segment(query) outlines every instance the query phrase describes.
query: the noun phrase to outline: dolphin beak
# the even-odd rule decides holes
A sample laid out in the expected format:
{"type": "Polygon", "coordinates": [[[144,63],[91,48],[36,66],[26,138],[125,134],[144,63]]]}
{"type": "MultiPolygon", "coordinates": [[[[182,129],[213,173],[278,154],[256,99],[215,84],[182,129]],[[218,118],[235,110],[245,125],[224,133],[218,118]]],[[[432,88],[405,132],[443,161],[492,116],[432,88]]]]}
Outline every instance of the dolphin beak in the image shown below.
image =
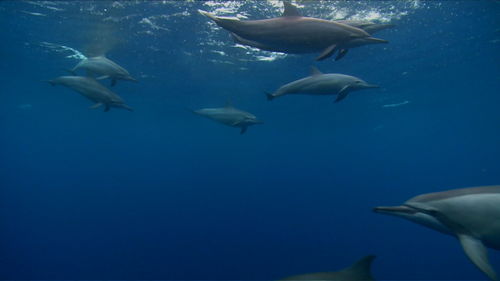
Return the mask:
{"type": "Polygon", "coordinates": [[[130,76],[130,77],[127,78],[127,80],[134,82],[136,82],[137,84],[138,80],[130,76]]]}
{"type": "Polygon", "coordinates": [[[400,205],[402,206],[381,206],[373,208],[373,211],[377,213],[387,214],[391,215],[406,214],[413,214],[417,212],[416,210],[410,207],[405,205],[400,205]]]}
{"type": "Polygon", "coordinates": [[[389,43],[389,41],[382,39],[371,37],[366,37],[368,38],[363,38],[369,43],[389,43]]]}
{"type": "Polygon", "coordinates": [[[365,88],[380,88],[380,86],[374,84],[370,84],[366,83],[362,86],[365,88]]]}

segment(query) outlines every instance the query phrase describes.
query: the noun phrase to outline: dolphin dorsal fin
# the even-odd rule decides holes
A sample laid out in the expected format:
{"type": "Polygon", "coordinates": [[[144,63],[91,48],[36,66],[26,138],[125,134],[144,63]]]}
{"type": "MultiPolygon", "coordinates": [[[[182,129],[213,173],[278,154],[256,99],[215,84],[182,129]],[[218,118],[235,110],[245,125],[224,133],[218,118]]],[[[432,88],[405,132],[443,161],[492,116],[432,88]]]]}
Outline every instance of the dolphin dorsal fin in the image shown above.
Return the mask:
{"type": "Polygon", "coordinates": [[[371,274],[371,265],[376,256],[372,255],[368,255],[359,260],[349,267],[342,271],[348,271],[356,277],[356,280],[373,280],[373,278],[371,274]]]}
{"type": "Polygon", "coordinates": [[[324,74],[314,66],[311,66],[311,76],[314,76],[324,74]]]}
{"type": "Polygon", "coordinates": [[[302,16],[298,10],[296,6],[292,5],[289,1],[283,1],[284,7],[283,17],[300,17],[302,16]]]}

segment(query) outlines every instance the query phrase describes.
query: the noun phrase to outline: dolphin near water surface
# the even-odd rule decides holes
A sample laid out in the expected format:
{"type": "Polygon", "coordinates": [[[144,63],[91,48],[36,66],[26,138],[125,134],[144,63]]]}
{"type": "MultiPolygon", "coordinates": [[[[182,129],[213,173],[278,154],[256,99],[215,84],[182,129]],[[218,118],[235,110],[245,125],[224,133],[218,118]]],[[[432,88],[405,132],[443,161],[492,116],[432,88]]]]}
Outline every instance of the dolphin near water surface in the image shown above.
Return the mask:
{"type": "Polygon", "coordinates": [[[229,31],[236,43],[258,48],[263,50],[295,54],[308,53],[320,53],[316,60],[322,60],[332,56],[336,51],[344,50],[338,57],[338,59],[344,56],[348,49],[369,44],[384,43],[388,43],[388,41],[372,37],[369,33],[359,28],[350,25],[332,21],[302,16],[296,7],[287,1],[283,1],[284,5],[284,11],[281,17],[257,20],[241,20],[233,18],[219,17],[204,11],[199,10],[200,13],[208,17],[212,20],[219,26],[229,31]]]}

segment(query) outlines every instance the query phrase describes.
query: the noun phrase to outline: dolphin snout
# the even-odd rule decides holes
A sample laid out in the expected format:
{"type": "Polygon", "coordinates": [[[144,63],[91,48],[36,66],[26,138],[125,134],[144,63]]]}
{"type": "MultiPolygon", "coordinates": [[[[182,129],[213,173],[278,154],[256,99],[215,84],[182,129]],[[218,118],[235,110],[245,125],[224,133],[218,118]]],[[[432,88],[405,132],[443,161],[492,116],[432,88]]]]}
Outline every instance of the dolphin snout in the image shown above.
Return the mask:
{"type": "Polygon", "coordinates": [[[367,42],[372,43],[389,43],[389,41],[383,39],[372,37],[366,37],[368,38],[364,38],[367,42]]]}
{"type": "Polygon", "coordinates": [[[387,214],[391,214],[395,215],[403,213],[406,213],[411,214],[416,213],[416,210],[407,206],[403,205],[399,206],[380,206],[373,208],[373,211],[377,213],[387,214]]]}
{"type": "Polygon", "coordinates": [[[138,80],[130,76],[129,76],[125,79],[129,81],[136,82],[137,84],[138,80]]]}
{"type": "Polygon", "coordinates": [[[380,88],[380,86],[378,85],[365,83],[364,86],[366,88],[380,88]]]}

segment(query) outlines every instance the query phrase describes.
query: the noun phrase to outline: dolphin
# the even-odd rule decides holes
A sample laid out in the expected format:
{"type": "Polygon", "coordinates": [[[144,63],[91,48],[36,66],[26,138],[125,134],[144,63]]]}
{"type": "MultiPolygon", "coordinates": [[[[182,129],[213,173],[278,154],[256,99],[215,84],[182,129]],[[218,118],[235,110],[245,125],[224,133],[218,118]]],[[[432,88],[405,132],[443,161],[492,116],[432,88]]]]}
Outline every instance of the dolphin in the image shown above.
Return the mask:
{"type": "Polygon", "coordinates": [[[499,280],[488,259],[487,248],[500,250],[500,186],[477,187],[458,189],[441,192],[419,195],[407,201],[402,206],[380,207],[374,208],[374,212],[398,216],[457,238],[466,254],[475,265],[492,280],[499,280]]]}
{"type": "Polygon", "coordinates": [[[86,70],[89,76],[97,76],[97,80],[109,78],[111,79],[111,86],[114,86],[118,80],[123,80],[137,82],[137,80],[130,75],[128,71],[116,63],[104,56],[97,56],[84,59],[77,64],[73,69],[69,70],[75,76],[78,69],[86,70]]]}
{"type": "Polygon", "coordinates": [[[258,120],[255,115],[238,109],[232,106],[232,105],[229,101],[224,107],[216,108],[205,108],[197,110],[193,110],[192,112],[199,115],[206,117],[220,123],[233,127],[237,127],[241,129],[240,134],[244,134],[249,126],[257,124],[263,124],[263,121],[258,120]]]}
{"type": "Polygon", "coordinates": [[[300,275],[291,276],[280,280],[285,280],[289,281],[296,280],[324,280],[347,281],[373,281],[374,279],[371,274],[370,267],[371,269],[371,264],[376,257],[371,255],[363,258],[358,261],[351,266],[342,270],[335,272],[328,272],[312,273],[300,275]]]}
{"type": "Polygon", "coordinates": [[[375,38],[362,29],[338,22],[302,16],[296,7],[287,1],[283,1],[284,5],[284,11],[281,17],[257,20],[241,20],[233,18],[221,17],[216,16],[205,11],[199,10],[200,13],[208,17],[212,20],[219,26],[229,31],[236,43],[258,48],[263,50],[295,54],[308,53],[321,53],[316,59],[321,60],[325,59],[333,55],[337,50],[348,49],[368,44],[383,43],[389,43],[386,40],[375,38]]]}
{"type": "Polygon", "coordinates": [[[94,105],[89,108],[94,109],[104,105],[104,112],[109,111],[110,107],[122,108],[133,112],[133,109],[127,105],[125,103],[122,98],[113,92],[102,85],[96,80],[90,77],[76,76],[63,76],[47,81],[53,86],[58,85],[62,85],[74,90],[95,103],[94,105]]]}
{"type": "Polygon", "coordinates": [[[366,82],[356,77],[342,74],[324,74],[314,67],[311,67],[311,75],[307,77],[297,80],[282,86],[273,93],[266,93],[268,100],[271,100],[277,97],[289,94],[327,95],[337,95],[335,102],[338,102],[343,99],[352,91],[370,88],[378,88],[379,86],[366,83],[366,82]]]}

